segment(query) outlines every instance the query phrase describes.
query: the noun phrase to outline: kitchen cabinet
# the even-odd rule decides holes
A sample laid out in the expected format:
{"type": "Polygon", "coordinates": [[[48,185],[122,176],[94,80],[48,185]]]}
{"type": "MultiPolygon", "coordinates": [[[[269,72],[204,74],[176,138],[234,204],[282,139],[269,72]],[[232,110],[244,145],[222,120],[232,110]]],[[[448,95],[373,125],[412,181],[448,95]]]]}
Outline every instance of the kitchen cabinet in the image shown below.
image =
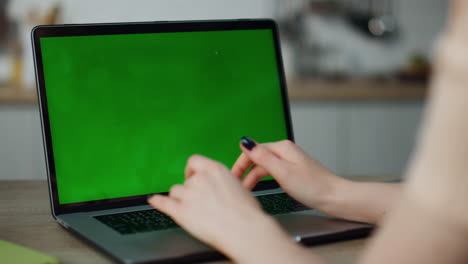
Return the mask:
{"type": "Polygon", "coordinates": [[[291,107],[293,126],[296,137],[296,142],[310,154],[335,172],[342,175],[401,175],[404,171],[414,146],[424,106],[423,100],[412,101],[328,102],[292,102],[291,107]]]}
{"type": "Polygon", "coordinates": [[[33,104],[6,104],[0,106],[0,180],[5,179],[45,179],[46,175],[41,132],[40,119],[37,105],[33,104]]]}
{"type": "Polygon", "coordinates": [[[341,167],[343,163],[341,159],[343,156],[339,154],[344,143],[339,141],[344,140],[341,136],[341,123],[342,114],[338,103],[291,103],[291,114],[293,126],[293,130],[295,137],[295,142],[298,144],[314,157],[327,167],[337,171],[342,171],[341,167]]]}
{"type": "MultiPolygon", "coordinates": [[[[419,124],[422,115],[423,103],[422,99],[414,101],[317,101],[292,101],[291,106],[291,112],[296,142],[326,166],[341,175],[402,175],[414,144],[419,124]]],[[[37,105],[33,104],[2,104],[0,108],[0,179],[46,179],[40,120],[37,105]]]]}

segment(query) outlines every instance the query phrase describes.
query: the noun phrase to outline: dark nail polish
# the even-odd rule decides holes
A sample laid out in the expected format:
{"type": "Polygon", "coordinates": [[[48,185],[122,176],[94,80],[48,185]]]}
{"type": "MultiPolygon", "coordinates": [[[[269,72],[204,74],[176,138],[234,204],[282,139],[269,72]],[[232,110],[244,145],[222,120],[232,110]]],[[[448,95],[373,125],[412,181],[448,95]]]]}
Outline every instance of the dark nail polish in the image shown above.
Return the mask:
{"type": "Polygon", "coordinates": [[[250,138],[245,136],[241,138],[241,142],[243,146],[249,150],[252,150],[256,145],[256,143],[250,138]]]}

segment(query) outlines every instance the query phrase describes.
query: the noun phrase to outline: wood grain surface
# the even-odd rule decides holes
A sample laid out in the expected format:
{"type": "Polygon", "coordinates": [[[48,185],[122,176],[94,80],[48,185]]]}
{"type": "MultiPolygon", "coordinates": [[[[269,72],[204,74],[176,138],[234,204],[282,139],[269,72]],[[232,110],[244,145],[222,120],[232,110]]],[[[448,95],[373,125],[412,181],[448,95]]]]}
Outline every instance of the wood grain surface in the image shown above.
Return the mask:
{"type": "MultiPolygon", "coordinates": [[[[53,219],[50,212],[50,206],[46,181],[21,181],[0,181],[0,239],[5,240],[38,250],[45,253],[58,257],[62,263],[94,263],[98,264],[113,263],[111,260],[72,235],[59,226],[53,219]]],[[[354,263],[364,247],[366,240],[361,239],[324,245],[322,246],[311,247],[310,250],[323,257],[331,263],[338,263],[343,264],[354,263]]],[[[219,261],[214,263],[230,263],[227,261],[219,261]]]]}

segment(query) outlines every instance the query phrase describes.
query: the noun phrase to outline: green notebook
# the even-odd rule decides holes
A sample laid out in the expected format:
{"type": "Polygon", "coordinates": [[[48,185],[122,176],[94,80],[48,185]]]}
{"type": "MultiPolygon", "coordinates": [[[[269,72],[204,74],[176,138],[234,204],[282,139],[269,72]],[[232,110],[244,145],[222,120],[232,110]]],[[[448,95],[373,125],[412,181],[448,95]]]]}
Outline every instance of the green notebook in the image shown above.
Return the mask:
{"type": "Polygon", "coordinates": [[[2,240],[0,240],[0,263],[31,264],[58,264],[59,262],[58,258],[44,254],[35,250],[28,248],[15,244],[2,240]]]}

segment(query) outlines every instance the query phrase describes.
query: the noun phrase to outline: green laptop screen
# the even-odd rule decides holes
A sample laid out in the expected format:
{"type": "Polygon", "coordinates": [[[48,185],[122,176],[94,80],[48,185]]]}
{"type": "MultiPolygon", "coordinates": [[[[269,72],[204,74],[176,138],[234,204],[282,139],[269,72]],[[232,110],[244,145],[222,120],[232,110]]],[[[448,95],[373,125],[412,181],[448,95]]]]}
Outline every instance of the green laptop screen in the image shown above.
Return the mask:
{"type": "Polygon", "coordinates": [[[242,136],[249,136],[261,142],[275,141],[287,138],[287,134],[272,30],[236,30],[232,31],[214,31],[59,37],[45,37],[40,39],[53,152],[55,164],[59,203],[64,204],[141,195],[168,191],[173,184],[184,182],[184,169],[187,159],[193,154],[201,154],[223,163],[230,168],[240,154],[239,141],[242,136]]]}

